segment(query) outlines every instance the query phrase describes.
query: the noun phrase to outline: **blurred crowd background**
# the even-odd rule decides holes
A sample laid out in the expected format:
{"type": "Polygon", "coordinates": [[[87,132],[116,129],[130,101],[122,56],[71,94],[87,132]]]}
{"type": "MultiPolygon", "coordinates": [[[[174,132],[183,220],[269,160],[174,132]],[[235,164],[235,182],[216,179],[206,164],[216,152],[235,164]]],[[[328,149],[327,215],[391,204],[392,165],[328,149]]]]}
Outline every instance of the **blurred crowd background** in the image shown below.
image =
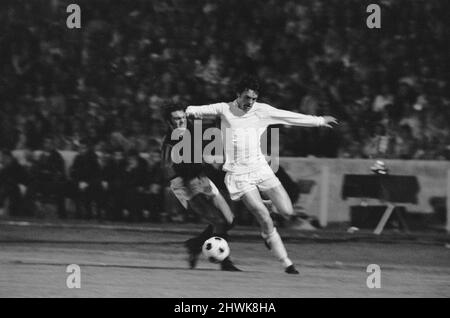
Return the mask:
{"type": "Polygon", "coordinates": [[[366,28],[367,5],[374,1],[342,0],[204,0],[192,1],[180,0],[136,1],[114,0],[80,0],[76,2],[81,8],[82,29],[68,29],[66,24],[68,0],[3,0],[0,5],[0,149],[43,150],[50,143],[54,149],[79,151],[88,144],[95,151],[109,154],[134,152],[145,153],[156,159],[166,127],[162,115],[164,101],[169,99],[195,105],[232,100],[236,96],[232,85],[245,73],[257,74],[263,84],[260,99],[276,107],[313,115],[333,115],[339,119],[341,125],[334,130],[281,127],[280,155],[352,158],[386,158],[440,160],[450,160],[450,115],[449,76],[450,2],[443,0],[385,0],[376,2],[381,6],[381,29],[366,28]]]}

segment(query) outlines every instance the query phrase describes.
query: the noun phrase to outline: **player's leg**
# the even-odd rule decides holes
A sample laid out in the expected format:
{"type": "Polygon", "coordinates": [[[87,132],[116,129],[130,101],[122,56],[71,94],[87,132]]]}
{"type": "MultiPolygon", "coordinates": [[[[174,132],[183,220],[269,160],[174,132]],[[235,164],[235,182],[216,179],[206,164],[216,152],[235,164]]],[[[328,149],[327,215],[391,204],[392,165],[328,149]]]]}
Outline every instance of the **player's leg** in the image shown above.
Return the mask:
{"type": "Polygon", "coordinates": [[[280,224],[285,224],[286,221],[289,222],[290,226],[295,226],[299,224],[299,222],[303,222],[299,215],[295,214],[293,206],[289,196],[289,195],[282,184],[276,186],[262,190],[264,195],[272,205],[272,210],[276,213],[279,218],[280,224]]]}
{"type": "Polygon", "coordinates": [[[234,216],[228,204],[214,183],[207,177],[202,175],[190,181],[186,184],[191,195],[190,203],[193,208],[197,208],[198,215],[205,218],[215,226],[215,233],[219,235],[224,234],[231,228],[234,220],[234,216]]]}
{"type": "Polygon", "coordinates": [[[285,218],[289,218],[293,216],[294,210],[289,196],[283,186],[280,184],[271,188],[262,190],[264,194],[272,203],[275,207],[277,213],[285,217],[285,218]]]}
{"type": "Polygon", "coordinates": [[[234,223],[234,219],[235,217],[229,206],[227,202],[220,192],[217,193],[217,194],[211,197],[211,201],[214,207],[220,211],[227,224],[230,226],[234,223]]]}
{"type": "MultiPolygon", "coordinates": [[[[190,239],[185,242],[185,246],[188,251],[188,261],[190,268],[194,268],[198,261],[199,255],[201,252],[201,247],[200,242],[202,242],[211,236],[213,232],[213,225],[208,225],[206,229],[201,233],[197,236],[190,239]]],[[[170,190],[185,209],[188,209],[189,203],[192,198],[192,194],[189,190],[184,181],[180,176],[171,180],[170,185],[170,190]]],[[[195,209],[199,209],[203,204],[202,202],[196,202],[195,200],[189,204],[195,212],[195,209]]]]}
{"type": "MultiPolygon", "coordinates": [[[[202,246],[204,241],[215,235],[227,238],[227,232],[232,226],[234,217],[228,205],[214,184],[207,177],[200,177],[185,183],[180,177],[171,181],[171,189],[182,205],[187,208],[189,204],[196,214],[209,221],[210,223],[204,231],[198,235],[186,241],[185,244],[188,250],[189,258],[189,264],[191,268],[195,267],[198,261],[202,246]]],[[[228,257],[221,265],[223,270],[234,271],[240,271],[232,263],[228,257]]]]}
{"type": "Polygon", "coordinates": [[[214,235],[223,236],[224,231],[227,227],[227,223],[221,212],[214,207],[211,202],[210,198],[200,193],[189,199],[188,204],[196,214],[209,223],[207,229],[199,235],[189,240],[191,246],[195,246],[199,254],[201,251],[201,247],[204,241],[214,235]]]}
{"type": "MultiPolygon", "coordinates": [[[[214,226],[211,222],[200,234],[189,239],[185,243],[185,247],[187,248],[188,256],[188,261],[190,268],[195,268],[198,262],[199,257],[201,253],[202,249],[203,242],[214,235],[214,226]]],[[[201,216],[203,214],[207,211],[207,209],[204,198],[202,198],[203,195],[199,194],[193,198],[188,201],[189,205],[196,214],[201,216]]]]}
{"type": "Polygon", "coordinates": [[[279,181],[273,173],[268,165],[265,170],[264,167],[258,172],[240,175],[236,175],[228,173],[225,178],[225,183],[230,194],[231,200],[242,200],[251,213],[254,215],[261,227],[261,234],[267,246],[286,268],[286,272],[291,273],[298,273],[293,266],[291,260],[288,258],[286,250],[282,241],[274,225],[269,211],[265,205],[258,190],[257,186],[260,180],[268,180],[262,185],[270,188],[279,184],[279,181]]]}
{"type": "MultiPolygon", "coordinates": [[[[234,223],[234,215],[225,199],[220,192],[216,189],[213,190],[214,196],[209,195],[204,198],[208,201],[207,210],[204,215],[211,217],[210,221],[214,226],[214,236],[219,236],[228,241],[228,231],[233,227],[234,223]]],[[[230,257],[228,257],[221,262],[221,269],[227,271],[240,271],[233,263],[230,257]]],[[[213,183],[213,189],[215,186],[213,183]]]]}
{"type": "MultiPolygon", "coordinates": [[[[190,258],[192,262],[196,261],[195,258],[200,254],[202,245],[205,240],[212,236],[219,236],[227,240],[228,240],[228,231],[233,227],[234,216],[226,201],[217,189],[211,191],[206,189],[206,193],[199,193],[197,194],[189,200],[189,204],[197,214],[208,221],[211,225],[205,231],[198,236],[191,239],[185,243],[190,251],[191,256],[190,258]]],[[[233,263],[230,257],[228,257],[223,261],[221,263],[221,269],[227,271],[240,271],[233,263]]],[[[212,188],[215,188],[214,183],[212,188]]]]}
{"type": "MultiPolygon", "coordinates": [[[[264,197],[269,199],[273,207],[272,210],[285,219],[290,219],[293,215],[294,211],[290,197],[277,177],[269,167],[264,168],[263,168],[258,175],[259,180],[257,184],[258,188],[262,193],[264,197]]],[[[286,273],[298,273],[293,264],[286,268],[286,273]]]]}
{"type": "MultiPolygon", "coordinates": [[[[219,210],[221,215],[226,221],[221,229],[217,229],[218,235],[228,240],[228,232],[234,225],[234,215],[224,197],[219,193],[211,198],[212,204],[219,210]]],[[[242,271],[237,268],[231,260],[230,256],[229,256],[221,262],[221,269],[227,271],[242,271]]]]}
{"type": "Polygon", "coordinates": [[[260,225],[261,229],[261,234],[266,244],[266,245],[283,265],[287,273],[294,274],[298,273],[295,269],[292,262],[289,258],[286,250],[280,236],[275,228],[269,211],[265,205],[258,190],[254,189],[242,195],[241,199],[249,210],[255,217],[260,225]]]}
{"type": "Polygon", "coordinates": [[[226,213],[231,212],[228,206],[222,206],[221,197],[221,193],[213,197],[204,195],[205,194],[200,193],[191,198],[188,202],[193,211],[199,216],[204,219],[213,226],[213,233],[216,235],[221,236],[225,234],[230,228],[233,223],[234,217],[228,218],[224,215],[224,211],[226,213]]]}

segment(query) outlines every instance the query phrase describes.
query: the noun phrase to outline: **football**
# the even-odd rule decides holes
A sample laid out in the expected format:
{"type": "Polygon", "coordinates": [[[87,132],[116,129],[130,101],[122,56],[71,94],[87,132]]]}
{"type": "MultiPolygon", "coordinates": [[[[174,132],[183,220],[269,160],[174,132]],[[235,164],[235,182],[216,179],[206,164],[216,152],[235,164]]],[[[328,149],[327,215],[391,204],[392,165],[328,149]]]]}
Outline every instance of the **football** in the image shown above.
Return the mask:
{"type": "Polygon", "coordinates": [[[220,237],[214,236],[205,241],[202,247],[202,251],[204,255],[210,262],[214,263],[218,263],[222,262],[225,258],[229,256],[230,252],[229,246],[226,240],[220,237]]]}

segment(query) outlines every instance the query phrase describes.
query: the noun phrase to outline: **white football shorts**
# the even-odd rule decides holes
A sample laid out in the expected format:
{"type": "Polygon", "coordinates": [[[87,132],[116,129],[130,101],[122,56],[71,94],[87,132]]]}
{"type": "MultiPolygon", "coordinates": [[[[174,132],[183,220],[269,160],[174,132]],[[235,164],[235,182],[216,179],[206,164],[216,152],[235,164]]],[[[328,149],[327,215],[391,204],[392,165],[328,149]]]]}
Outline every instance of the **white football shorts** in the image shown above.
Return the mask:
{"type": "Polygon", "coordinates": [[[281,185],[281,183],[272,170],[269,165],[264,166],[257,170],[249,173],[235,174],[228,172],[225,177],[225,184],[229,192],[230,196],[233,201],[239,200],[244,194],[253,190],[257,190],[264,191],[275,187],[281,185]]]}

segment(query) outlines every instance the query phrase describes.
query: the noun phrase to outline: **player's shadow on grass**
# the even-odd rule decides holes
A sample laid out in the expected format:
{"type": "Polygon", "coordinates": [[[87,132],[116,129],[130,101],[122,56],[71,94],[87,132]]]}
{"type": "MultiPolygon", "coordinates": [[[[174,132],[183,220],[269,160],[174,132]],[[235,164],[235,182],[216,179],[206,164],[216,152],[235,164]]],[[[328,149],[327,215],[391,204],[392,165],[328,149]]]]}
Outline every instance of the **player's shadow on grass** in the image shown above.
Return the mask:
{"type": "Polygon", "coordinates": [[[177,241],[160,241],[154,242],[148,241],[142,242],[144,241],[86,241],[64,240],[46,240],[24,239],[14,239],[6,238],[4,239],[0,239],[0,244],[17,244],[21,243],[34,244],[69,244],[92,245],[158,245],[156,246],[165,245],[178,245],[182,246],[185,242],[177,241]]]}
{"type": "MultiPolygon", "coordinates": [[[[194,272],[197,271],[220,271],[220,269],[212,268],[199,268],[191,269],[187,267],[169,267],[159,266],[137,265],[133,265],[111,264],[106,264],[84,263],[79,263],[78,266],[83,267],[111,268],[117,268],[138,269],[161,270],[178,270],[194,272]]],[[[20,260],[10,261],[11,264],[18,265],[22,265],[37,266],[35,265],[44,266],[67,266],[67,263],[56,262],[52,263],[48,262],[23,261],[20,260]]]]}

